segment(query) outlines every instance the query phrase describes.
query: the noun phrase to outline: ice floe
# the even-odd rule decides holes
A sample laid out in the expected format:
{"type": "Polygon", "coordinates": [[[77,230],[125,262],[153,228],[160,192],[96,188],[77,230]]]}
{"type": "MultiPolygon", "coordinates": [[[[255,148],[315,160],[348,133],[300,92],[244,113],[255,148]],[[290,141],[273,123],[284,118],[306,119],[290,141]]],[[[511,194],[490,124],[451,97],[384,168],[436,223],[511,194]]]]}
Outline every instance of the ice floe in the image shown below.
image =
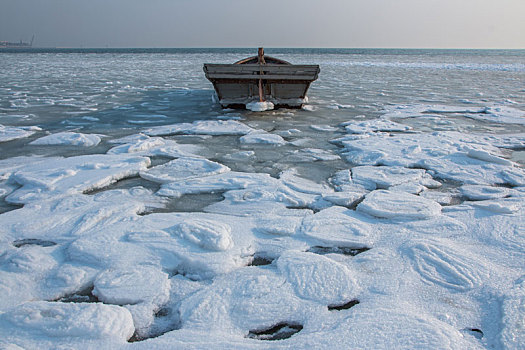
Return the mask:
{"type": "Polygon", "coordinates": [[[382,189],[388,189],[392,187],[407,184],[414,184],[425,185],[432,188],[440,187],[442,184],[436,181],[423,169],[413,169],[396,166],[358,166],[351,169],[352,177],[353,182],[369,190],[382,189]]]}
{"type": "Polygon", "coordinates": [[[97,303],[85,304],[37,301],[25,304],[0,315],[0,332],[4,341],[14,339],[24,336],[45,347],[52,347],[58,345],[53,341],[62,342],[71,342],[76,343],[80,346],[83,342],[88,342],[98,339],[107,346],[121,344],[127,340],[133,335],[134,329],[132,318],[128,310],[122,307],[97,303]]]}
{"type": "Polygon", "coordinates": [[[234,245],[231,235],[231,228],[228,224],[220,222],[216,222],[209,220],[204,220],[188,220],[174,226],[169,229],[170,233],[177,235],[190,242],[199,246],[204,249],[222,251],[230,249],[234,245]]]}
{"type": "Polygon", "coordinates": [[[168,301],[170,286],[168,275],[157,268],[145,265],[147,266],[134,266],[127,271],[120,269],[113,269],[104,271],[98,275],[94,281],[94,286],[93,293],[101,301],[108,304],[122,305],[127,304],[152,303],[158,307],[164,304],[168,301]],[[137,281],[147,281],[147,283],[140,284],[140,289],[138,289],[137,281]]]}
{"type": "Polygon", "coordinates": [[[358,293],[357,285],[350,269],[346,266],[323,256],[316,254],[310,253],[289,251],[278,258],[277,265],[278,269],[292,286],[299,297],[328,305],[341,303],[349,300],[355,297],[358,293]],[[330,284],[330,288],[325,287],[330,284]]]}
{"type": "Polygon", "coordinates": [[[507,198],[503,199],[499,199],[478,201],[471,203],[471,205],[494,213],[501,214],[511,214],[519,212],[524,206],[524,202],[522,198],[507,198]]]}
{"type": "Polygon", "coordinates": [[[245,135],[255,130],[240,122],[232,120],[219,120],[215,121],[211,120],[204,120],[202,121],[196,121],[192,123],[184,123],[155,127],[144,131],[145,134],[152,136],[161,136],[178,134],[201,135],[245,135]]]}
{"type": "Polygon", "coordinates": [[[484,272],[479,260],[465,252],[456,252],[457,248],[452,248],[450,244],[444,244],[425,242],[413,243],[413,245],[407,248],[407,253],[411,258],[415,268],[422,277],[431,283],[444,287],[461,291],[465,291],[481,285],[482,281],[480,274],[484,272]]]}
{"type": "Polygon", "coordinates": [[[492,145],[498,138],[494,136],[477,137],[470,135],[464,135],[454,132],[435,132],[430,134],[407,135],[403,134],[391,135],[375,135],[367,138],[351,140],[343,140],[342,144],[345,148],[344,156],[349,162],[360,165],[376,165],[399,166],[410,168],[423,168],[430,172],[434,178],[453,180],[469,184],[494,184],[506,182],[505,173],[519,173],[517,177],[522,178],[523,169],[514,167],[512,163],[503,157],[500,149],[492,145]]]}
{"type": "Polygon", "coordinates": [[[165,183],[175,182],[214,175],[230,171],[230,169],[222,164],[204,159],[196,158],[179,158],[166,163],[140,172],[141,177],[154,182],[165,183]]]}
{"type": "Polygon", "coordinates": [[[333,132],[339,130],[338,128],[333,126],[327,125],[311,125],[310,128],[312,128],[314,130],[324,132],[333,132]]]}
{"type": "Polygon", "coordinates": [[[347,132],[354,134],[361,134],[377,132],[405,132],[413,129],[412,127],[398,123],[389,120],[379,119],[370,120],[359,122],[349,121],[342,124],[345,128],[347,132]]]}
{"type": "Polygon", "coordinates": [[[14,140],[28,137],[39,131],[43,130],[37,126],[23,127],[5,126],[0,124],[0,142],[5,142],[14,140]]]}
{"type": "Polygon", "coordinates": [[[159,137],[152,137],[142,134],[139,134],[128,137],[110,141],[113,143],[121,144],[108,150],[107,154],[119,154],[130,153],[138,155],[151,156],[180,157],[197,157],[200,149],[197,145],[180,144],[173,140],[169,140],[159,137]]]}
{"type": "Polygon", "coordinates": [[[256,132],[252,132],[239,138],[242,145],[243,144],[266,144],[275,145],[279,146],[287,143],[280,135],[263,132],[256,132]]]}
{"type": "Polygon", "coordinates": [[[425,117],[431,114],[459,114],[472,119],[476,119],[505,124],[525,124],[524,112],[522,110],[509,106],[493,104],[494,105],[483,107],[471,107],[467,108],[459,106],[431,105],[397,105],[392,108],[387,109],[387,113],[382,116],[387,119],[425,117]]]}
{"type": "Polygon", "coordinates": [[[308,237],[319,243],[335,245],[334,244],[346,246],[368,246],[373,244],[375,239],[375,229],[353,211],[342,207],[335,206],[320,211],[317,213],[305,217],[300,229],[303,234],[308,237]]]}
{"type": "Polygon", "coordinates": [[[90,147],[98,145],[101,141],[101,135],[93,134],[86,134],[74,132],[61,132],[45,136],[31,142],[30,144],[35,145],[66,145],[86,147],[90,147]]]}
{"type": "Polygon", "coordinates": [[[339,160],[340,156],[329,151],[320,149],[310,148],[301,148],[303,149],[293,151],[288,155],[286,156],[285,160],[288,162],[307,162],[324,161],[328,161],[339,160]]]}
{"type": "Polygon", "coordinates": [[[524,321],[525,288],[525,282],[522,276],[515,284],[508,294],[504,296],[502,304],[502,330],[500,339],[504,347],[508,349],[517,349],[523,347],[525,344],[525,331],[522,326],[524,321]]]}
{"type": "Polygon", "coordinates": [[[12,180],[22,186],[9,195],[6,200],[15,203],[27,203],[31,201],[45,199],[49,197],[80,193],[107,186],[120,179],[138,174],[140,170],[145,170],[150,164],[149,158],[126,155],[87,155],[67,158],[54,158],[47,161],[41,158],[36,162],[21,167],[11,175],[12,180]]]}
{"type": "MultiPolygon", "coordinates": [[[[28,145],[38,128],[0,127],[0,142],[12,133],[29,140],[7,143],[0,164],[0,349],[280,349],[305,348],[364,349],[524,349],[524,321],[525,173],[520,159],[511,156],[525,147],[520,79],[523,69],[505,71],[506,64],[424,63],[426,55],[417,55],[418,63],[396,62],[384,65],[387,56],[373,55],[373,62],[351,62],[366,55],[318,55],[326,75],[312,92],[314,104],[301,110],[277,110],[266,115],[244,111],[236,113],[209,104],[210,87],[202,91],[201,80],[192,77],[200,67],[185,54],[175,53],[168,58],[178,66],[175,80],[161,77],[165,72],[148,60],[120,56],[117,66],[140,68],[140,80],[122,83],[107,76],[98,94],[94,79],[100,56],[81,60],[92,84],[88,93],[71,87],[39,86],[33,78],[24,83],[17,68],[10,78],[17,84],[0,91],[7,103],[0,107],[1,120],[26,119],[56,133],[40,140],[54,140],[58,143],[41,146],[28,145]],[[478,79],[459,87],[449,85],[460,80],[457,76],[441,77],[434,69],[459,69],[499,71],[488,75],[495,83],[475,86],[478,79]],[[69,126],[74,122],[85,135],[108,134],[98,147],[73,147],[69,126]],[[45,121],[56,106],[69,118],[63,124],[45,121]],[[12,109],[30,108],[46,117],[9,114],[12,109]],[[141,131],[145,123],[176,123],[141,131]],[[31,95],[32,84],[53,97],[31,95]],[[370,76],[374,69],[386,72],[395,76],[370,76]],[[142,78],[165,82],[147,85],[142,78]]],[[[69,66],[61,63],[58,82],[67,77],[69,66]]],[[[412,55],[394,55],[393,60],[411,61],[412,55]]],[[[469,55],[441,54],[443,60],[469,55]]],[[[50,59],[47,54],[32,62],[50,59]]],[[[477,53],[481,60],[494,59],[477,53]]]]}
{"type": "Polygon", "coordinates": [[[254,112],[262,112],[268,110],[273,110],[275,105],[271,102],[267,101],[262,101],[264,102],[251,102],[246,104],[246,109],[250,110],[254,112]]]}
{"type": "Polygon", "coordinates": [[[252,186],[263,186],[275,183],[275,180],[267,174],[257,173],[244,173],[231,171],[203,177],[197,177],[164,184],[158,192],[159,195],[171,197],[179,197],[185,194],[195,194],[202,193],[221,192],[238,189],[243,189],[252,186]]]}
{"type": "Polygon", "coordinates": [[[511,192],[510,189],[503,187],[498,187],[478,185],[463,185],[460,189],[461,194],[469,200],[485,200],[492,199],[501,198],[509,196],[511,192]]]}
{"type": "Polygon", "coordinates": [[[366,214],[381,218],[396,219],[428,219],[437,216],[441,214],[441,207],[437,202],[418,196],[409,193],[383,190],[375,190],[365,196],[365,199],[357,206],[357,210],[366,214]]]}

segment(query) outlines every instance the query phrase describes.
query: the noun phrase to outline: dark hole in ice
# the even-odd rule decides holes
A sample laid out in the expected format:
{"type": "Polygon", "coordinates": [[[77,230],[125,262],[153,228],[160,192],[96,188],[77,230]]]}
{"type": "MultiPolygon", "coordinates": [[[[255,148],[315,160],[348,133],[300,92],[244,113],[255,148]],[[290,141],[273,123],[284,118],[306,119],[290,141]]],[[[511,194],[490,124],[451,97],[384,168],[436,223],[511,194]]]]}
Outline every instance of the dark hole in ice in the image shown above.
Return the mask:
{"type": "Polygon", "coordinates": [[[351,256],[355,256],[359,254],[369,250],[369,247],[348,247],[342,246],[336,247],[314,246],[307,250],[307,252],[311,252],[313,253],[322,255],[334,253],[335,254],[341,254],[351,256]]]}
{"type": "Polygon", "coordinates": [[[410,166],[407,167],[410,169],[416,169],[425,170],[429,170],[429,169],[421,165],[418,165],[414,164],[410,166]]]}
{"type": "Polygon", "coordinates": [[[154,192],[158,191],[160,188],[160,184],[150,181],[144,179],[138,176],[134,176],[119,180],[106,187],[85,191],[84,194],[89,195],[94,195],[98,193],[111,190],[122,189],[128,189],[141,186],[154,192]]]}
{"type": "Polygon", "coordinates": [[[498,187],[507,188],[511,189],[516,187],[518,187],[509,183],[497,183],[493,185],[495,186],[493,187],[498,187]]]}
{"type": "Polygon", "coordinates": [[[14,204],[5,202],[4,200],[0,200],[0,214],[19,209],[23,207],[23,205],[14,204]]]}
{"type": "Polygon", "coordinates": [[[191,281],[201,281],[203,280],[202,276],[198,275],[199,274],[189,272],[184,270],[185,269],[174,268],[176,269],[169,270],[169,269],[164,271],[169,274],[168,275],[170,279],[171,278],[177,275],[183,276],[184,277],[191,281]]]}
{"type": "Polygon", "coordinates": [[[56,301],[60,302],[71,303],[95,303],[100,302],[99,300],[93,293],[94,286],[90,286],[80,291],[65,296],[58,299],[56,301]]]}
{"type": "Polygon", "coordinates": [[[464,331],[465,331],[471,335],[477,338],[478,339],[482,339],[484,335],[483,331],[481,329],[477,328],[465,328],[464,331]]]}
{"type": "Polygon", "coordinates": [[[352,299],[352,300],[346,303],[342,304],[332,305],[328,305],[328,310],[332,311],[333,310],[341,311],[342,310],[346,310],[351,308],[356,305],[360,303],[359,300],[356,299],[352,299]]]}
{"type": "Polygon", "coordinates": [[[29,238],[27,239],[16,240],[11,243],[17,248],[28,245],[36,245],[44,247],[49,247],[58,244],[52,241],[51,241],[36,239],[29,238]]]}
{"type": "Polygon", "coordinates": [[[269,328],[264,329],[260,330],[250,330],[247,337],[253,339],[274,341],[275,340],[281,340],[289,338],[303,329],[303,326],[299,324],[289,323],[284,322],[275,325],[269,328]]]}
{"type": "Polygon", "coordinates": [[[165,206],[162,208],[156,208],[152,210],[147,212],[147,214],[156,213],[183,212],[202,212],[204,208],[210,205],[224,200],[223,192],[221,191],[219,192],[215,192],[194,194],[190,194],[184,195],[178,198],[171,198],[167,201],[165,206]]]}
{"type": "Polygon", "coordinates": [[[249,266],[263,266],[272,264],[274,258],[258,253],[257,253],[253,255],[253,259],[251,261],[248,265],[249,266]]]}
{"type": "Polygon", "coordinates": [[[149,157],[151,162],[150,168],[153,167],[165,164],[173,160],[174,159],[170,157],[156,156],[151,156],[149,157]]]}
{"type": "Polygon", "coordinates": [[[313,213],[317,213],[322,209],[317,208],[313,208],[306,206],[288,206],[285,208],[289,209],[302,210],[309,210],[313,212],[313,213]]]}
{"type": "Polygon", "coordinates": [[[348,209],[352,210],[356,210],[358,205],[362,202],[364,201],[365,197],[364,195],[363,197],[357,200],[347,207],[348,209]]]}
{"type": "Polygon", "coordinates": [[[141,334],[136,331],[133,335],[127,342],[136,342],[158,337],[168,332],[175,330],[180,329],[180,318],[179,314],[169,307],[163,307],[156,312],[154,316],[154,320],[152,324],[145,334],[141,334]]]}

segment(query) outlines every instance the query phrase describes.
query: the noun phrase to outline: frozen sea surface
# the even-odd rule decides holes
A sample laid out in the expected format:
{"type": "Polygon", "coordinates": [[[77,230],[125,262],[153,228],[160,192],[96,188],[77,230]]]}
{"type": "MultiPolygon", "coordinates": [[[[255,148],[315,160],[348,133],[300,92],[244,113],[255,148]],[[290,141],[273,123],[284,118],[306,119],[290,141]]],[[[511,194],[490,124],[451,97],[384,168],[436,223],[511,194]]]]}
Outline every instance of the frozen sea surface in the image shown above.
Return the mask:
{"type": "Polygon", "coordinates": [[[254,53],[244,49],[178,49],[170,50],[42,50],[0,52],[0,348],[167,349],[335,348],[340,349],[525,349],[525,51],[267,49],[268,54],[296,63],[319,63],[322,74],[309,90],[309,101],[302,110],[221,110],[202,71],[202,63],[229,63],[254,53]]]}

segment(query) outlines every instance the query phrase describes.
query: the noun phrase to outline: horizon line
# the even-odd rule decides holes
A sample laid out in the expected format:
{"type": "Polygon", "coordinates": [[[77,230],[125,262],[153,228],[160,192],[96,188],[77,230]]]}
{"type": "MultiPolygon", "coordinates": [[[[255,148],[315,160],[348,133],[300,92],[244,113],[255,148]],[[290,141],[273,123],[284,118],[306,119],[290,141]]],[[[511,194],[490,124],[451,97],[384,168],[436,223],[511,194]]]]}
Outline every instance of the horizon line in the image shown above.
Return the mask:
{"type": "Polygon", "coordinates": [[[271,46],[208,46],[179,46],[181,47],[169,46],[165,47],[161,46],[150,47],[134,46],[65,46],[33,46],[29,47],[0,47],[1,49],[20,50],[45,49],[98,50],[129,50],[133,49],[144,50],[153,50],[182,49],[255,49],[259,47],[263,47],[267,49],[309,49],[332,50],[517,50],[525,50],[525,48],[489,48],[463,47],[459,48],[455,47],[442,48],[436,47],[356,47],[301,47],[271,46]]]}

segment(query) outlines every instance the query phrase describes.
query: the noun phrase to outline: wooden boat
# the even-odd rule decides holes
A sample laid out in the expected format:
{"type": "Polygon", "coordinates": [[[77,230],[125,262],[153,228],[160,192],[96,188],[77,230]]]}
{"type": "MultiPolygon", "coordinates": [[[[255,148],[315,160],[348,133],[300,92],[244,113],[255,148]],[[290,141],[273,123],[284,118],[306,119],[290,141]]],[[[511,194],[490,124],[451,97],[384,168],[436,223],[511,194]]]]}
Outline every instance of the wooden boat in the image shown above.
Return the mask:
{"type": "Polygon", "coordinates": [[[300,108],[306,101],[306,93],[311,83],[318,78],[320,69],[318,65],[295,65],[279,59],[264,55],[264,48],[259,48],[257,56],[246,58],[232,64],[204,64],[203,68],[207,79],[212,82],[222,108],[246,108],[246,105],[255,102],[270,102],[276,107],[300,108]]]}

